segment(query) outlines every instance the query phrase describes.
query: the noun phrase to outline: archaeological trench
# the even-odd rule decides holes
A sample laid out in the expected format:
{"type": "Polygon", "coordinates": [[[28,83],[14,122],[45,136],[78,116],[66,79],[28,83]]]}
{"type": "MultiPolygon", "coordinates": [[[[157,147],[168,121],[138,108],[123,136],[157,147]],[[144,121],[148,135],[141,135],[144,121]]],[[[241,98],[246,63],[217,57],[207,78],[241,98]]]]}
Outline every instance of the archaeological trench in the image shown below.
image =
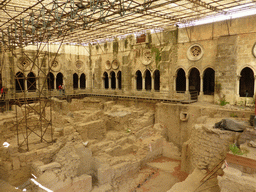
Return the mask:
{"type": "MultiPolygon", "coordinates": [[[[249,123],[250,115],[254,114],[253,109],[245,106],[218,105],[201,103],[186,104],[163,102],[148,100],[140,100],[94,97],[86,97],[69,101],[52,97],[51,101],[52,111],[46,106],[45,116],[52,114],[53,123],[52,130],[47,130],[45,138],[53,136],[53,143],[40,142],[39,138],[31,135],[29,139],[29,151],[24,147],[17,148],[17,134],[15,126],[15,111],[20,119],[28,106],[11,105],[10,109],[1,113],[1,126],[0,143],[9,142],[9,147],[1,145],[0,150],[0,172],[1,192],[23,191],[40,192],[46,191],[63,192],[71,191],[80,192],[110,192],[114,191],[127,192],[153,191],[157,192],[166,191],[170,192],[199,191],[219,191],[226,192],[241,191],[252,192],[256,190],[255,173],[256,149],[246,144],[256,139],[256,131],[249,123]],[[215,123],[224,118],[233,119],[242,123],[245,128],[242,133],[214,128],[215,123]],[[248,154],[238,156],[245,159],[236,162],[236,156],[231,153],[229,149],[230,144],[236,143],[239,139],[240,149],[246,149],[248,154]]],[[[29,118],[28,124],[32,124],[36,115],[27,111],[29,118]]],[[[37,105],[35,102],[29,105],[37,105]]]]}

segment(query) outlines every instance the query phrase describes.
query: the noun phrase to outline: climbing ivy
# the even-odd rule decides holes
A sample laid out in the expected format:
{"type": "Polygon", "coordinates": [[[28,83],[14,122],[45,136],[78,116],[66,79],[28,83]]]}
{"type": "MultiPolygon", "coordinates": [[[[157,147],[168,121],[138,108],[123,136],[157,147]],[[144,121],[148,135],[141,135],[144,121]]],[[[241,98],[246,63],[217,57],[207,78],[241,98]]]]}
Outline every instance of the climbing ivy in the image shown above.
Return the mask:
{"type": "Polygon", "coordinates": [[[152,45],[151,50],[151,54],[154,54],[155,52],[155,59],[156,65],[159,70],[160,67],[159,63],[161,60],[161,54],[162,48],[161,50],[158,48],[152,45]]]}

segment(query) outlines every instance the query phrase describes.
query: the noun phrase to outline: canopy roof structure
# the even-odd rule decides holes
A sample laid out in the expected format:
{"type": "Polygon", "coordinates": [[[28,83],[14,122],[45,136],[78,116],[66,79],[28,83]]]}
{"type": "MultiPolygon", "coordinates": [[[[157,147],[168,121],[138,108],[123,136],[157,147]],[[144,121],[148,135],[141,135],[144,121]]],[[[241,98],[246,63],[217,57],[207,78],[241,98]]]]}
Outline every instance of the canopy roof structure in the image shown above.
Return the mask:
{"type": "Polygon", "coordinates": [[[179,25],[189,25],[191,22],[205,18],[212,18],[222,15],[230,15],[242,11],[249,11],[256,8],[256,2],[253,0],[3,0],[0,3],[0,38],[3,44],[13,47],[20,47],[37,42],[84,44],[102,41],[111,38],[139,32],[145,32],[148,30],[162,30],[166,28],[175,27],[179,25]]]}

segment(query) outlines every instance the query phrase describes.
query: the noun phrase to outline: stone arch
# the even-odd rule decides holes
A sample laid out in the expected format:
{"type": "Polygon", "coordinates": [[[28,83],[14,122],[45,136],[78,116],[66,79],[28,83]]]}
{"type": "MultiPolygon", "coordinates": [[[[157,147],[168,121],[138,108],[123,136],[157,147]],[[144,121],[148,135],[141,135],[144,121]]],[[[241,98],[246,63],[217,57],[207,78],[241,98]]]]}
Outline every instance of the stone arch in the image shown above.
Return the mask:
{"type": "Polygon", "coordinates": [[[152,82],[151,73],[148,69],[144,72],[145,78],[145,89],[148,91],[152,89],[152,82]]]}
{"type": "Polygon", "coordinates": [[[73,75],[73,89],[78,89],[78,75],[79,74],[75,73],[73,75]]]}
{"type": "Polygon", "coordinates": [[[203,91],[205,95],[212,95],[214,94],[215,82],[215,73],[214,69],[213,69],[209,67],[205,69],[203,75],[204,73],[203,80],[203,91]]]}
{"type": "Polygon", "coordinates": [[[108,73],[106,72],[105,71],[103,75],[104,85],[105,89],[108,89],[109,87],[109,82],[108,73]]]}
{"type": "Polygon", "coordinates": [[[184,69],[180,68],[176,71],[176,91],[180,91],[185,92],[186,90],[186,77],[184,69]]]}
{"type": "Polygon", "coordinates": [[[122,72],[120,71],[118,71],[117,75],[118,85],[118,89],[122,89],[122,72]]]}
{"type": "Polygon", "coordinates": [[[160,89],[160,71],[159,70],[155,70],[153,74],[154,78],[154,90],[159,91],[160,89]]]}
{"type": "Polygon", "coordinates": [[[198,69],[194,67],[190,69],[189,72],[189,91],[197,91],[199,95],[200,89],[200,73],[198,69]]]}
{"type": "Polygon", "coordinates": [[[25,77],[23,73],[21,72],[17,72],[15,76],[15,87],[16,91],[24,91],[25,87],[25,77]]]}
{"type": "Polygon", "coordinates": [[[240,97],[253,97],[254,93],[254,73],[252,69],[248,67],[246,67],[242,69],[240,75],[239,89],[239,93],[240,97]]]}
{"type": "Polygon", "coordinates": [[[36,91],[36,77],[34,73],[32,72],[30,72],[27,76],[27,87],[28,91],[36,91]]]}
{"type": "Polygon", "coordinates": [[[59,72],[56,77],[56,88],[58,88],[58,86],[63,84],[63,74],[60,72],[59,72]]]}
{"type": "Polygon", "coordinates": [[[80,77],[80,89],[85,89],[86,87],[86,77],[84,73],[82,73],[80,77]]]}
{"type": "Polygon", "coordinates": [[[47,76],[47,81],[48,89],[50,90],[54,89],[54,78],[55,80],[53,73],[49,72],[47,76]]]}
{"type": "Polygon", "coordinates": [[[114,71],[112,71],[110,72],[111,80],[111,87],[112,89],[116,89],[116,75],[114,71]]]}
{"type": "Polygon", "coordinates": [[[142,74],[140,70],[139,70],[137,71],[136,72],[136,89],[138,90],[142,90],[142,74]]]}

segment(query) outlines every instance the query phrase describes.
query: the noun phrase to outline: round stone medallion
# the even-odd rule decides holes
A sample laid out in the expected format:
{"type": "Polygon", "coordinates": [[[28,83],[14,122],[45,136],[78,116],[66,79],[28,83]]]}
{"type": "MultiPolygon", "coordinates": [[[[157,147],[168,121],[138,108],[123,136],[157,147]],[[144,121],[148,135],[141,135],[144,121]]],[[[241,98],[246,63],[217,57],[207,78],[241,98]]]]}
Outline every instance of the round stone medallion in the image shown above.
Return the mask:
{"type": "Polygon", "coordinates": [[[114,59],[112,62],[112,68],[115,70],[119,68],[119,61],[118,63],[117,59],[114,59]]]}
{"type": "Polygon", "coordinates": [[[111,68],[111,64],[109,60],[107,60],[105,64],[105,66],[106,70],[110,70],[111,68]]]}
{"type": "Polygon", "coordinates": [[[25,57],[21,57],[21,59],[20,57],[17,64],[18,66],[21,70],[26,70],[30,64],[30,60],[29,59],[25,57]]]}
{"type": "Polygon", "coordinates": [[[187,51],[187,58],[192,61],[196,61],[201,59],[204,53],[203,47],[201,45],[197,44],[194,44],[190,46],[187,51]]]}

